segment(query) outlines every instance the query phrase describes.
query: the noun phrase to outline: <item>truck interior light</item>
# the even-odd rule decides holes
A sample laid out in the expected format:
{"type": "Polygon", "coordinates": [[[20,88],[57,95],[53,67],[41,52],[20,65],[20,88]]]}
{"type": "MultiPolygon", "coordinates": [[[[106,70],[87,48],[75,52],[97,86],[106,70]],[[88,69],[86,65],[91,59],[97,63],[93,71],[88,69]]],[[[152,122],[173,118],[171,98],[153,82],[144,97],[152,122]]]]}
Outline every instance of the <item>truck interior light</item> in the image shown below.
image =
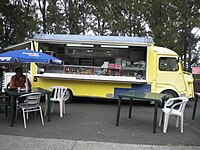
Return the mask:
{"type": "Polygon", "coordinates": [[[92,53],[94,51],[90,50],[87,50],[86,53],[92,53]]]}
{"type": "Polygon", "coordinates": [[[102,45],[99,47],[106,48],[128,48],[128,46],[115,45],[102,45]]]}
{"type": "Polygon", "coordinates": [[[107,50],[107,54],[110,54],[112,52],[109,50],[107,50]]]}
{"type": "Polygon", "coordinates": [[[66,44],[67,47],[94,47],[94,45],[86,44],[66,44]]]}

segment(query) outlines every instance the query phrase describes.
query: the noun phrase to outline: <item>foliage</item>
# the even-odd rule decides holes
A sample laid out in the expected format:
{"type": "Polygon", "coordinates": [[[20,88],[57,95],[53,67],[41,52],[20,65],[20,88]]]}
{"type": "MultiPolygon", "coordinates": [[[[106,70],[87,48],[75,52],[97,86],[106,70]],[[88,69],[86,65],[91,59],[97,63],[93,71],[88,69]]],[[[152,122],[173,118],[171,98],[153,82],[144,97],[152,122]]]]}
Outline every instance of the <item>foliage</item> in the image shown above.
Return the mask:
{"type": "Polygon", "coordinates": [[[0,12],[2,15],[0,18],[0,47],[4,47],[18,43],[32,37],[35,32],[51,33],[78,34],[112,35],[121,36],[152,36],[156,45],[167,47],[176,51],[180,55],[184,62],[184,66],[185,70],[191,65],[192,55],[200,51],[195,47],[200,38],[200,37],[193,32],[192,34],[193,28],[200,28],[200,0],[118,0],[41,0],[1,0],[0,7],[0,12]]]}
{"type": "Polygon", "coordinates": [[[2,15],[0,19],[0,33],[1,31],[0,37],[1,41],[0,43],[0,47],[4,47],[10,45],[14,45],[12,44],[18,43],[27,39],[28,38],[32,37],[33,34],[36,30],[37,19],[34,19],[35,15],[34,14],[34,5],[36,5],[30,1],[32,0],[12,0],[12,2],[10,2],[7,0],[2,0],[0,6],[1,13],[2,15]]]}

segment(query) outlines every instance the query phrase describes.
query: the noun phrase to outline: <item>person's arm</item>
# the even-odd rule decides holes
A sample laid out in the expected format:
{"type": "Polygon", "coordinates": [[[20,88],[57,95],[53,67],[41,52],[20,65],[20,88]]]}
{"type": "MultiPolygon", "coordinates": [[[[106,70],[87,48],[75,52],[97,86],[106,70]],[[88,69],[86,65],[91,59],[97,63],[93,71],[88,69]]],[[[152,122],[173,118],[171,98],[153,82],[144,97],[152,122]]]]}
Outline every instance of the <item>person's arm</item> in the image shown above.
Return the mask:
{"type": "Polygon", "coordinates": [[[17,88],[15,84],[15,76],[12,76],[10,82],[10,88],[17,88]]]}
{"type": "MultiPolygon", "coordinates": [[[[23,78],[24,86],[25,88],[26,82],[26,76],[24,74],[23,78]]],[[[31,89],[31,83],[28,77],[27,80],[29,89],[30,87],[31,89]]]]}

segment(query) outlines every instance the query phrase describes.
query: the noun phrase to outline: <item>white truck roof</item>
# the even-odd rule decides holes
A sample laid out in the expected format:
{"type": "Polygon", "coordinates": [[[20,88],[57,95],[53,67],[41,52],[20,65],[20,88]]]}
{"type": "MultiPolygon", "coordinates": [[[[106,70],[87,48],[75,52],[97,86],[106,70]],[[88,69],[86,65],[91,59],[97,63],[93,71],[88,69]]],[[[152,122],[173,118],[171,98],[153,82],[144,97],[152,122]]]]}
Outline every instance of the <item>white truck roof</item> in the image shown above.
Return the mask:
{"type": "Polygon", "coordinates": [[[136,46],[149,46],[153,44],[153,41],[151,37],[134,37],[116,36],[98,36],[80,35],[75,35],[57,34],[35,34],[32,40],[40,42],[42,42],[56,44],[78,43],[85,44],[102,44],[117,45],[136,46]]]}

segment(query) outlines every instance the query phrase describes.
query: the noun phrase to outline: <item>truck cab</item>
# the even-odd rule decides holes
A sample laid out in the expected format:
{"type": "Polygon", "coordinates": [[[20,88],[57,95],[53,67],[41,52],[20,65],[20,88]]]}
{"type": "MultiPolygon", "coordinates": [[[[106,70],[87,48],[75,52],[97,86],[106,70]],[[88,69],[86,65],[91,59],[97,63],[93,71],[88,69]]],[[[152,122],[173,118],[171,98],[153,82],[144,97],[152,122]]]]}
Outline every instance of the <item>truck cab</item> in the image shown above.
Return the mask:
{"type": "Polygon", "coordinates": [[[185,96],[189,98],[193,98],[194,97],[193,80],[192,74],[188,72],[186,72],[182,70],[182,66],[178,59],[178,54],[173,51],[169,49],[161,47],[154,46],[153,49],[153,50],[157,55],[157,59],[156,66],[157,64],[156,83],[156,93],[165,93],[170,97],[185,96]]]}

